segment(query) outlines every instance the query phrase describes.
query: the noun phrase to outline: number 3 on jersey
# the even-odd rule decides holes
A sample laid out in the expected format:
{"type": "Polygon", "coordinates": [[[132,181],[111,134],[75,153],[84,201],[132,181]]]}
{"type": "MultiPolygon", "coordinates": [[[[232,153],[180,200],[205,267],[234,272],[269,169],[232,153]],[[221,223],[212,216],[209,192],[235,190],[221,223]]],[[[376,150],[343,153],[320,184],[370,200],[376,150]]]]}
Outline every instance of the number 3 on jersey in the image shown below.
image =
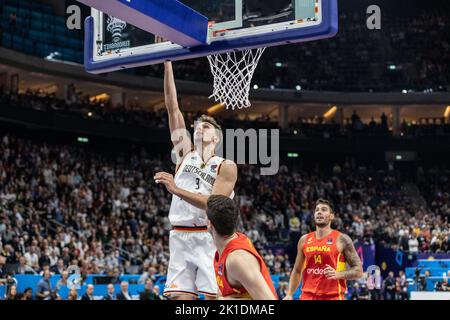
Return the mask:
{"type": "Polygon", "coordinates": [[[198,178],[196,178],[196,190],[199,190],[200,188],[200,179],[198,178]]]}

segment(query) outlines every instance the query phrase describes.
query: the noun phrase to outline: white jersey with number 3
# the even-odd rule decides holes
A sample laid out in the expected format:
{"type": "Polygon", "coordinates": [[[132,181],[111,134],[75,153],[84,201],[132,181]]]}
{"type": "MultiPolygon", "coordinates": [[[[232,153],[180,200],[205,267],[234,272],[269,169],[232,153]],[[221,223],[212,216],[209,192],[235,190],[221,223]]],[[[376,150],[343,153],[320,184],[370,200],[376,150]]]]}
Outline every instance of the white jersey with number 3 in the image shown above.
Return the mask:
{"type": "MultiPolygon", "coordinates": [[[[185,156],[174,177],[175,184],[180,188],[190,192],[205,195],[211,195],[213,187],[219,173],[221,166],[225,159],[217,156],[213,156],[205,164],[197,151],[192,151],[185,156]]],[[[189,227],[206,226],[206,211],[196,207],[190,204],[179,197],[174,195],[172,199],[169,217],[170,223],[174,226],[184,226],[189,227]]],[[[233,191],[230,198],[235,196],[233,191]]]]}

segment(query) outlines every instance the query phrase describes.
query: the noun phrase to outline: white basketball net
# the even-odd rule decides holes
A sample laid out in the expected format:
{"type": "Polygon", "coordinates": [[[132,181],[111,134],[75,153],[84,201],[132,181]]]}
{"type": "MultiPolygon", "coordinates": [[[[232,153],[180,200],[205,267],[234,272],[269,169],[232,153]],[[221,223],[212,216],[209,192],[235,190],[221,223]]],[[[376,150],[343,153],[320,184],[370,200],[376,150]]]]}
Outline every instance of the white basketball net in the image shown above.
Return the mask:
{"type": "Polygon", "coordinates": [[[253,49],[208,56],[208,59],[214,79],[213,94],[208,98],[214,98],[216,102],[224,104],[228,108],[237,109],[247,108],[251,106],[249,99],[250,88],[252,77],[265,48],[253,49]]]}

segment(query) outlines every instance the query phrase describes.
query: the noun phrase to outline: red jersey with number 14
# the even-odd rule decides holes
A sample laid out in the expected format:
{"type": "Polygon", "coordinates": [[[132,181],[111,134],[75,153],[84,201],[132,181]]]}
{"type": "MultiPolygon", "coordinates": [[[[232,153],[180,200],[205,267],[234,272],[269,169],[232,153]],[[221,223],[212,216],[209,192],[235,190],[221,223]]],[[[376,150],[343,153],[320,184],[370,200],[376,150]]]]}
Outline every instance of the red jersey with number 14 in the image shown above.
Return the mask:
{"type": "Polygon", "coordinates": [[[335,280],[327,279],[324,274],[324,270],[327,264],[338,271],[342,271],[346,269],[345,257],[338,251],[337,244],[338,238],[342,234],[334,229],[328,236],[320,239],[316,238],[315,232],[307,234],[306,239],[303,245],[303,253],[305,257],[305,263],[302,275],[302,295],[301,299],[312,296],[319,300],[321,296],[325,299],[332,298],[343,300],[346,289],[346,280],[335,280]]]}
{"type": "MultiPolygon", "coordinates": [[[[236,233],[237,237],[229,242],[220,256],[218,252],[216,252],[214,263],[217,283],[223,297],[229,297],[245,299],[252,299],[245,288],[234,288],[228,283],[226,275],[226,260],[228,255],[232,252],[238,250],[244,250],[250,253],[258,260],[260,267],[259,271],[261,272],[266,282],[270,288],[276,299],[278,297],[272,282],[270,274],[263,259],[254,247],[251,241],[244,234],[236,233]]],[[[258,273],[258,270],[253,271],[258,273]]]]}

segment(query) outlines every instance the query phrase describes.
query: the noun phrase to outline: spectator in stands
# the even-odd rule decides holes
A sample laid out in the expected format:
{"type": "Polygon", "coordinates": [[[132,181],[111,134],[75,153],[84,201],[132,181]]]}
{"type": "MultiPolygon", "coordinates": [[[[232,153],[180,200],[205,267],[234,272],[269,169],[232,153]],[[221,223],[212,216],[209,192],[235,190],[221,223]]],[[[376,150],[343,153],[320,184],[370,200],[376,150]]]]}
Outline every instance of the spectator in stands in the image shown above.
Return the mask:
{"type": "Polygon", "coordinates": [[[37,254],[37,250],[35,246],[33,245],[32,245],[25,254],[24,256],[26,260],[26,264],[30,267],[34,269],[35,271],[39,270],[39,258],[37,254]]]}
{"type": "Polygon", "coordinates": [[[82,295],[81,300],[94,300],[94,295],[93,297],[94,291],[94,285],[90,284],[88,284],[86,290],[86,292],[82,295]]]}
{"type": "Polygon", "coordinates": [[[50,299],[52,292],[52,290],[50,280],[50,275],[51,275],[49,270],[45,270],[43,276],[43,278],[38,282],[37,286],[36,297],[40,300],[46,300],[50,299]]]}
{"type": "Polygon", "coordinates": [[[69,275],[67,270],[66,270],[62,272],[61,277],[57,282],[56,284],[56,288],[59,290],[62,286],[66,286],[68,285],[68,281],[69,275]]]}
{"type": "Polygon", "coordinates": [[[390,271],[383,284],[385,300],[394,300],[395,298],[396,284],[396,280],[394,277],[394,272],[390,271]]]}
{"type": "Polygon", "coordinates": [[[300,237],[300,221],[298,217],[294,214],[293,213],[289,220],[289,234],[290,240],[292,243],[296,243],[300,237]]]}
{"type": "Polygon", "coordinates": [[[419,244],[416,233],[415,235],[414,233],[413,235],[411,235],[409,240],[408,243],[409,249],[409,253],[415,256],[418,254],[419,250],[419,244]]]}
{"type": "Polygon", "coordinates": [[[132,299],[128,291],[128,286],[129,286],[128,282],[124,281],[122,281],[120,285],[121,289],[121,293],[120,291],[117,295],[117,300],[132,300],[132,299]]]}
{"type": "Polygon", "coordinates": [[[113,269],[112,274],[112,283],[115,284],[121,284],[120,275],[119,267],[118,269],[117,267],[113,269]]]}
{"type": "Polygon", "coordinates": [[[78,300],[78,293],[76,288],[74,287],[73,287],[69,289],[68,298],[68,300],[78,300]]]}
{"type": "Polygon", "coordinates": [[[17,289],[16,285],[11,285],[13,286],[10,286],[6,295],[5,300],[21,300],[18,297],[17,289]]]}
{"type": "Polygon", "coordinates": [[[47,271],[51,274],[49,275],[53,275],[53,274],[50,270],[50,266],[48,264],[44,264],[40,270],[42,270],[39,273],[39,275],[43,276],[46,270],[47,271]]]}
{"type": "Polygon", "coordinates": [[[103,300],[116,300],[115,291],[114,285],[111,283],[112,284],[108,284],[107,289],[107,293],[103,298],[103,300]]]}
{"type": "Polygon", "coordinates": [[[159,288],[156,288],[156,291],[151,279],[147,279],[145,285],[145,287],[144,291],[140,292],[139,295],[139,300],[160,300],[159,293],[159,288]]]}
{"type": "Polygon", "coordinates": [[[149,266],[151,267],[148,267],[147,271],[143,273],[141,277],[139,279],[138,283],[145,284],[147,280],[147,279],[151,279],[152,281],[156,281],[156,276],[155,276],[157,272],[156,268],[153,266],[149,266]]]}
{"type": "Polygon", "coordinates": [[[19,259],[19,265],[16,272],[18,274],[36,274],[35,270],[28,265],[27,265],[25,256],[24,258],[22,255],[19,259]]]}
{"type": "MultiPolygon", "coordinates": [[[[64,260],[59,258],[56,264],[49,269],[55,274],[62,274],[65,269],[64,260]]],[[[53,251],[56,255],[56,251],[57,250],[53,251]]]]}
{"type": "Polygon", "coordinates": [[[5,284],[6,280],[6,273],[4,269],[4,266],[6,262],[6,258],[4,256],[0,255],[0,285],[5,284]]]}
{"type": "Polygon", "coordinates": [[[274,267],[275,261],[275,256],[273,254],[272,250],[269,249],[267,253],[264,257],[266,264],[269,269],[274,267]]]}
{"type": "Polygon", "coordinates": [[[33,300],[33,292],[32,288],[28,287],[24,290],[23,299],[24,300],[33,300]]]}

